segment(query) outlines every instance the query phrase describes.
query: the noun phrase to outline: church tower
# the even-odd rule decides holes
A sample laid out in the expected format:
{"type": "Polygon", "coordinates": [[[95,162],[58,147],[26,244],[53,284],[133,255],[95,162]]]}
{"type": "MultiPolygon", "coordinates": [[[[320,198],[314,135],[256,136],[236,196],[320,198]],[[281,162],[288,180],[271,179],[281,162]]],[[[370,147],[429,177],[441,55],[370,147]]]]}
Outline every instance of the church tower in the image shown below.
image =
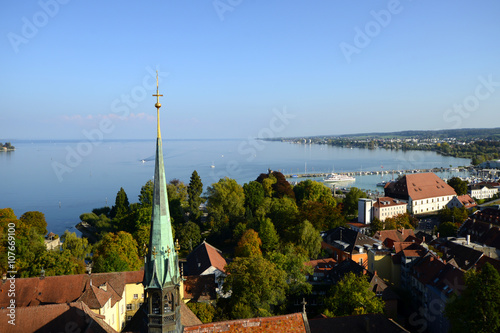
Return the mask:
{"type": "Polygon", "coordinates": [[[177,250],[173,241],[167,194],[160,126],[160,119],[159,110],[161,106],[159,99],[160,95],[158,89],[158,72],[157,75],[157,92],[154,96],[158,98],[155,106],[157,110],[157,135],[154,180],[153,205],[152,209],[150,239],[145,263],[143,284],[145,291],[146,306],[144,308],[147,313],[147,329],[149,333],[179,333],[183,331],[180,313],[180,279],[177,250]]]}

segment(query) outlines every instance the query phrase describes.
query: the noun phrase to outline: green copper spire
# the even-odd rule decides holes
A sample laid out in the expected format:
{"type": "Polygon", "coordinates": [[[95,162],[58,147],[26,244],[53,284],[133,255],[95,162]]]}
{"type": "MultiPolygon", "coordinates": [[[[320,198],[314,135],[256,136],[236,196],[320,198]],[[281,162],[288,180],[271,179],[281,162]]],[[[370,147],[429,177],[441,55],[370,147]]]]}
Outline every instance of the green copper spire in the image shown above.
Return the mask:
{"type": "Polygon", "coordinates": [[[158,89],[158,73],[157,76],[157,92],[153,96],[157,97],[157,102],[155,106],[157,109],[157,122],[158,120],[154,182],[153,205],[152,209],[150,239],[145,265],[145,271],[143,284],[146,289],[151,288],[161,289],[164,287],[178,284],[180,280],[178,265],[178,259],[172,235],[172,230],[169,211],[166,184],[162,146],[159,111],[161,105],[159,102],[160,95],[158,89]]]}

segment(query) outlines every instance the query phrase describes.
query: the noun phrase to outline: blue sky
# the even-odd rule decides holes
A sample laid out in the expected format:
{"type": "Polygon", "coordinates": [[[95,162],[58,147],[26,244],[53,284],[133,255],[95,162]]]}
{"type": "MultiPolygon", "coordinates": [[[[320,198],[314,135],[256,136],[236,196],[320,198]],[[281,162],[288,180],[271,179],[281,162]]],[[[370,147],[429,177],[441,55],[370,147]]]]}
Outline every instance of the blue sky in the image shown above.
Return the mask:
{"type": "Polygon", "coordinates": [[[6,0],[0,13],[0,139],[83,139],[86,133],[101,133],[104,139],[147,139],[155,136],[154,71],[159,69],[163,137],[174,139],[201,138],[236,138],[280,136],[300,136],[405,130],[500,126],[500,67],[498,61],[500,53],[500,2],[493,0],[476,1],[444,0],[358,1],[280,0],[126,1],[58,0],[23,1],[6,0]]]}

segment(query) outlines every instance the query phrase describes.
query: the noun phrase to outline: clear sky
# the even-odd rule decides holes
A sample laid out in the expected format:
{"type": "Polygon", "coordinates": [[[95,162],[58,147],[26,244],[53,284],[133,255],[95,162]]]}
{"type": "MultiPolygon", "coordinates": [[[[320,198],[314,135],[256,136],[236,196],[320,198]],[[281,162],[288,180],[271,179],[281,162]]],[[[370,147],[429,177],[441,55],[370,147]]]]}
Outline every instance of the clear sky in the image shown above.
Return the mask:
{"type": "Polygon", "coordinates": [[[500,2],[496,0],[471,1],[449,0],[354,1],[350,0],[164,0],[158,1],[4,0],[0,13],[0,139],[82,139],[89,133],[108,139],[147,139],[155,136],[154,71],[159,69],[163,137],[168,139],[209,138],[236,138],[280,136],[301,136],[386,131],[500,126],[500,2]]]}

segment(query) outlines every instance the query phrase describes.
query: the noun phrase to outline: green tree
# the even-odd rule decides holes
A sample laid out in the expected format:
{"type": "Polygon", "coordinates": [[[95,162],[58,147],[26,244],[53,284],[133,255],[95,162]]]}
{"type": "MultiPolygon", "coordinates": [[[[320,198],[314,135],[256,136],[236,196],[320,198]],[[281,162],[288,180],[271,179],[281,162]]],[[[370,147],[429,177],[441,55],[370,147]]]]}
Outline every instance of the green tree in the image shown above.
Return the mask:
{"type": "Polygon", "coordinates": [[[151,207],[153,203],[154,183],[152,180],[148,180],[141,188],[139,196],[139,202],[142,206],[143,207],[151,207]]]}
{"type": "Polygon", "coordinates": [[[298,206],[300,206],[305,202],[310,201],[322,203],[335,208],[336,202],[333,196],[332,197],[331,189],[322,183],[315,181],[309,180],[299,182],[293,189],[298,206]]]}
{"type": "Polygon", "coordinates": [[[287,293],[288,295],[287,299],[291,300],[293,296],[297,296],[310,294],[312,290],[312,285],[307,282],[307,275],[313,275],[313,267],[304,264],[309,261],[309,259],[306,254],[299,249],[296,248],[293,244],[288,243],[281,252],[275,251],[269,253],[269,260],[275,264],[282,271],[286,272],[288,285],[287,293]]]}
{"type": "Polygon", "coordinates": [[[277,268],[276,265],[260,256],[254,256],[252,257],[238,257],[232,262],[226,266],[226,271],[227,275],[223,287],[223,292],[227,293],[231,292],[231,296],[227,302],[219,302],[220,305],[224,304],[225,312],[229,314],[233,318],[246,318],[264,316],[269,316],[273,314],[273,309],[285,301],[285,292],[287,288],[286,275],[284,271],[277,268]]]}
{"type": "Polygon", "coordinates": [[[257,232],[252,229],[248,229],[243,235],[240,240],[235,250],[235,255],[239,257],[243,257],[262,256],[262,252],[260,248],[262,246],[262,242],[257,232]]]}
{"type": "Polygon", "coordinates": [[[445,207],[441,209],[438,213],[438,215],[440,222],[453,222],[456,224],[461,224],[467,219],[469,214],[468,210],[464,207],[455,207],[451,208],[451,209],[446,206],[445,207]]]}
{"type": "Polygon", "coordinates": [[[269,211],[267,215],[271,220],[280,234],[282,239],[288,237],[288,233],[290,233],[295,225],[298,215],[299,211],[294,199],[287,197],[280,198],[282,199],[276,198],[271,199],[271,203],[269,211]]]}
{"type": "Polygon", "coordinates": [[[306,201],[302,203],[299,209],[299,220],[306,220],[310,221],[317,230],[327,230],[335,228],[341,226],[345,226],[345,217],[342,213],[340,205],[334,207],[328,204],[320,202],[306,201]]]}
{"type": "Polygon", "coordinates": [[[280,241],[279,236],[272,222],[269,218],[263,218],[259,223],[259,234],[262,241],[262,250],[266,253],[273,251],[277,249],[280,241]]]}
{"type": "Polygon", "coordinates": [[[197,221],[200,218],[201,214],[199,207],[203,201],[201,197],[203,190],[203,185],[201,179],[198,174],[196,170],[194,170],[191,176],[187,191],[188,191],[188,198],[190,217],[193,221],[197,221]]]}
{"type": "Polygon", "coordinates": [[[244,215],[245,211],[244,205],[245,199],[243,188],[233,179],[225,177],[208,187],[207,191],[208,195],[207,209],[212,219],[217,223],[227,223],[234,225],[241,220],[244,215]]]}
{"type": "Polygon", "coordinates": [[[451,222],[443,222],[445,223],[441,223],[437,229],[437,230],[440,234],[440,237],[456,237],[458,228],[457,228],[456,224],[455,224],[451,222]]]}
{"type": "Polygon", "coordinates": [[[263,202],[265,197],[265,193],[262,184],[256,181],[252,181],[245,184],[244,183],[243,188],[245,196],[245,206],[249,208],[254,215],[259,207],[261,206],[263,202]]]}
{"type": "Polygon", "coordinates": [[[115,205],[112,208],[110,214],[111,218],[116,218],[114,217],[120,218],[129,213],[129,203],[127,195],[124,189],[121,187],[119,191],[117,193],[115,201],[115,205]]]}
{"type": "Polygon", "coordinates": [[[336,284],[331,288],[324,300],[325,309],[324,314],[329,317],[347,316],[359,314],[383,313],[384,303],[371,289],[367,277],[363,275],[359,276],[351,272],[349,272],[336,284]]]}
{"type": "Polygon", "coordinates": [[[178,225],[184,222],[184,213],[188,206],[188,194],[186,185],[182,182],[177,179],[172,179],[167,185],[167,192],[169,204],[170,217],[173,219],[174,224],[178,225]]]}
{"type": "Polygon", "coordinates": [[[470,270],[465,273],[465,289],[460,296],[453,298],[446,304],[445,311],[445,315],[449,319],[451,326],[450,332],[474,332],[491,333],[500,331],[500,299],[498,296],[500,293],[500,276],[496,269],[487,262],[483,267],[481,271],[470,270]]]}
{"type": "Polygon", "coordinates": [[[316,259],[321,250],[321,245],[322,239],[319,232],[317,231],[309,221],[305,220],[299,224],[296,228],[295,235],[295,244],[296,244],[304,249],[309,258],[316,259]]]}
{"type": "Polygon", "coordinates": [[[351,187],[344,200],[343,201],[343,206],[344,210],[347,215],[352,215],[356,216],[358,213],[358,200],[361,198],[367,198],[367,197],[366,193],[355,187],[351,187]]]}
{"type": "Polygon", "coordinates": [[[186,222],[188,223],[183,224],[178,233],[179,243],[181,249],[191,251],[200,243],[201,239],[201,234],[200,227],[195,223],[191,221],[186,222]]]}
{"type": "Polygon", "coordinates": [[[383,229],[383,222],[379,221],[381,220],[377,218],[374,218],[372,222],[370,224],[370,232],[372,236],[378,231],[384,230],[383,229]]]}
{"type": "Polygon", "coordinates": [[[133,235],[133,237],[137,244],[138,255],[143,258],[147,253],[147,247],[149,243],[151,225],[149,224],[142,224],[133,235]]]}
{"type": "Polygon", "coordinates": [[[45,219],[45,215],[43,213],[36,211],[31,211],[23,214],[19,219],[25,224],[31,228],[34,228],[38,234],[45,236],[47,233],[47,223],[45,219]]]}
{"type": "Polygon", "coordinates": [[[386,218],[383,224],[386,227],[382,229],[392,230],[395,229],[415,229],[415,228],[418,224],[418,220],[414,217],[412,216],[408,213],[402,213],[404,214],[399,214],[392,217],[386,218]]]}
{"type": "Polygon", "coordinates": [[[447,183],[455,190],[458,196],[467,194],[468,190],[468,182],[466,181],[464,181],[458,177],[454,177],[447,181],[447,183]]]}
{"type": "Polygon", "coordinates": [[[108,272],[131,271],[138,270],[142,265],[142,263],[138,256],[137,245],[131,234],[121,231],[116,234],[110,233],[105,234],[101,241],[95,245],[93,260],[93,270],[96,272],[108,272]]]}
{"type": "Polygon", "coordinates": [[[290,198],[295,199],[295,195],[292,188],[290,184],[286,179],[284,175],[280,172],[269,170],[268,174],[260,174],[256,181],[262,184],[265,191],[266,197],[270,197],[281,198],[286,197],[290,198]]]}
{"type": "Polygon", "coordinates": [[[193,313],[195,314],[197,318],[199,318],[202,323],[209,323],[213,322],[213,319],[216,313],[216,310],[212,304],[205,303],[201,302],[193,302],[191,301],[186,304],[193,313]]]}
{"type": "Polygon", "coordinates": [[[78,237],[75,232],[70,233],[67,229],[61,237],[61,241],[63,242],[62,247],[62,251],[68,250],[71,255],[76,258],[80,260],[84,260],[90,255],[91,251],[91,247],[88,243],[88,239],[78,237]]]}

